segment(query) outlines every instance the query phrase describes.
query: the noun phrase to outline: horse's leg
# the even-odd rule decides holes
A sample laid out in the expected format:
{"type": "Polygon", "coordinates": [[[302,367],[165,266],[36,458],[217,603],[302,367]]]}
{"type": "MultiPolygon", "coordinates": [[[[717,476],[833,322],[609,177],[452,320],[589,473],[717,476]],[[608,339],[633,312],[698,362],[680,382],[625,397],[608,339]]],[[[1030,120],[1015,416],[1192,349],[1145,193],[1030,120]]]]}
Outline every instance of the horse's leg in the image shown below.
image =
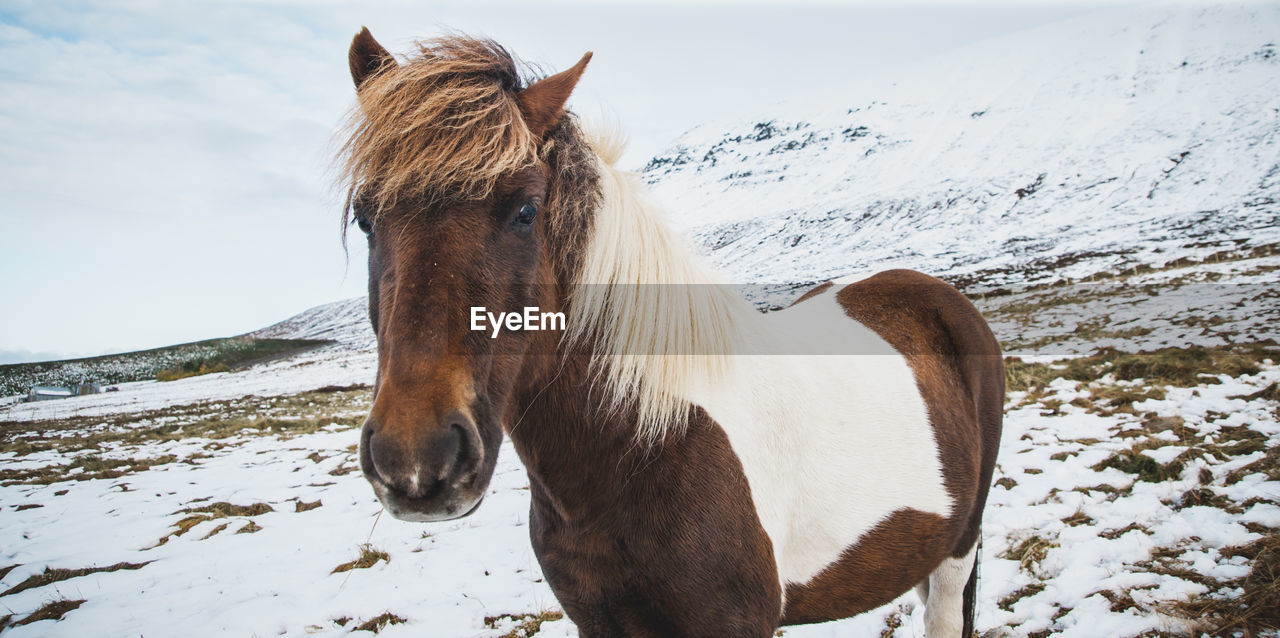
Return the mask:
{"type": "Polygon", "coordinates": [[[947,638],[963,636],[967,628],[972,633],[972,595],[966,596],[972,578],[975,574],[976,545],[962,558],[947,557],[929,576],[926,588],[925,619],[926,635],[930,638],[947,638]],[[966,610],[966,602],[970,602],[970,608],[966,610]]]}

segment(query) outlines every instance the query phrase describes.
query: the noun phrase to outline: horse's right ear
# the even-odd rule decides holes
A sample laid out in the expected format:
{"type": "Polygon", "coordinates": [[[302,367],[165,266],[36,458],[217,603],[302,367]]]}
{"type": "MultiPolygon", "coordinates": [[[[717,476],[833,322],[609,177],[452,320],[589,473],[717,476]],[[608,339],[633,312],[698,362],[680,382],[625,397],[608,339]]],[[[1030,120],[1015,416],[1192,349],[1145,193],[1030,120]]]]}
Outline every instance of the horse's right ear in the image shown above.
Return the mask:
{"type": "Polygon", "coordinates": [[[354,83],[357,89],[366,81],[388,66],[396,64],[392,55],[376,41],[367,27],[362,27],[361,31],[354,37],[349,50],[349,66],[354,83]]]}
{"type": "Polygon", "coordinates": [[[575,87],[592,55],[588,51],[574,66],[566,70],[533,83],[517,95],[517,103],[531,132],[540,140],[559,120],[563,112],[563,108],[570,94],[575,87]]]}

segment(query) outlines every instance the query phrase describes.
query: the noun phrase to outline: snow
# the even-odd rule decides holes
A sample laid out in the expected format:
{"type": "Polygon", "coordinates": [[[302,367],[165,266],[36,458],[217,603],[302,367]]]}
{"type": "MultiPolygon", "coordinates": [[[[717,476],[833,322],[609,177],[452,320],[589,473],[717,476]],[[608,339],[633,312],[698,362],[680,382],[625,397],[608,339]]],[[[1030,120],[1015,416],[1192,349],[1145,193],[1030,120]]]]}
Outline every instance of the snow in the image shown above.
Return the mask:
{"type": "MultiPolygon", "coordinates": [[[[1128,350],[1255,341],[1277,335],[1276,274],[1280,258],[1268,250],[1280,240],[1280,57],[1274,53],[1280,5],[1126,6],[992,41],[860,83],[860,97],[831,109],[786,104],[749,121],[708,123],[679,140],[644,173],[713,262],[739,281],[796,284],[903,265],[971,284],[1001,341],[1036,362],[1114,345],[1128,350]],[[1257,249],[1248,259],[1218,260],[1152,272],[1132,268],[1257,249]],[[1062,295],[1029,325],[1009,307],[1047,294],[1062,295]],[[1021,287],[1052,280],[1076,283],[1047,293],[1021,287]],[[1141,334],[1085,334],[1100,316],[1110,332],[1136,329],[1141,334]]],[[[338,425],[296,437],[245,433],[215,441],[199,438],[112,445],[96,452],[106,459],[179,459],[117,478],[0,485],[0,567],[18,565],[0,580],[5,590],[46,569],[148,562],[142,568],[87,575],[0,597],[18,618],[59,597],[87,601],[62,619],[6,629],[13,636],[231,634],[340,635],[386,611],[408,620],[381,630],[387,636],[500,636],[517,627],[513,617],[560,609],[528,544],[528,477],[507,442],[483,506],[469,518],[426,526],[386,517],[355,465],[357,429],[338,425]],[[170,538],[189,509],[223,501],[238,505],[269,504],[271,513],[210,519],[170,538]],[[368,568],[330,573],[367,543],[391,557],[368,568]],[[252,521],[260,531],[237,534],[252,521]]],[[[1145,382],[1056,380],[1039,398],[1010,392],[1000,458],[984,521],[978,625],[982,631],[1128,636],[1184,629],[1160,606],[1205,593],[1206,587],[1157,568],[1162,560],[1221,581],[1242,578],[1251,566],[1223,551],[1259,539],[1258,527],[1280,528],[1280,483],[1259,472],[1229,478],[1266,454],[1190,455],[1234,426],[1248,428],[1273,448],[1280,443],[1276,401],[1248,397],[1280,381],[1280,367],[1271,362],[1256,374],[1210,379],[1110,413],[1071,404],[1105,385],[1145,386],[1145,382]],[[1101,463],[1142,441],[1141,455],[1164,467],[1184,460],[1176,475],[1155,483],[1101,463]],[[1181,501],[1196,488],[1239,506],[1237,511],[1181,501]],[[1182,418],[1185,431],[1147,432],[1148,416],[1182,418]],[[1039,558],[1012,555],[1025,540],[1044,551],[1039,558]],[[1129,595],[1136,605],[1115,607],[1107,596],[1129,595]]],[[[120,391],[32,404],[0,403],[0,428],[74,417],[106,421],[114,416],[195,406],[216,417],[217,400],[288,396],[326,386],[371,384],[377,369],[364,298],[310,309],[251,336],[334,340],[330,346],[234,373],[122,384],[120,391]]],[[[894,620],[896,637],[924,634],[923,610],[913,591],[888,605],[850,620],[783,630],[786,637],[878,635],[894,620]]],[[[68,462],[62,452],[0,453],[0,471],[31,470],[68,462]]],[[[576,636],[570,620],[544,622],[539,637],[576,636]]],[[[153,416],[138,429],[194,417],[153,416]]]]}

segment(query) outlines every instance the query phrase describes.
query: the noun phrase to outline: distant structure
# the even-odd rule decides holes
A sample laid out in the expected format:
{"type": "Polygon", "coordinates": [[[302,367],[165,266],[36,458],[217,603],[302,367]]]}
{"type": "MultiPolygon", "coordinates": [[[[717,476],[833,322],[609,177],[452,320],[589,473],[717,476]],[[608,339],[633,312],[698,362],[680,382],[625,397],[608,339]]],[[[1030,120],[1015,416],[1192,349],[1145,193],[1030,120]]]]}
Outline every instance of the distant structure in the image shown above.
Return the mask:
{"type": "Polygon", "coordinates": [[[94,394],[102,392],[101,384],[90,382],[83,382],[69,387],[36,385],[31,387],[25,400],[31,402],[61,399],[76,396],[94,394]]]}

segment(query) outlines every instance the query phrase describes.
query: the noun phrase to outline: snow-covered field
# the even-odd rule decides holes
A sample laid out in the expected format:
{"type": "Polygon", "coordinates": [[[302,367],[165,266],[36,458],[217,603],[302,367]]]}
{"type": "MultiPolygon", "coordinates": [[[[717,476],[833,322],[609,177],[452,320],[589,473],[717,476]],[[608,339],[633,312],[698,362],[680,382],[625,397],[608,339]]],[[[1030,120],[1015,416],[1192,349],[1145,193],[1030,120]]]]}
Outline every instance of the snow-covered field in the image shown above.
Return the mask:
{"type": "MultiPolygon", "coordinates": [[[[182,635],[199,626],[202,633],[342,635],[388,613],[404,622],[382,628],[385,635],[502,636],[521,626],[538,627],[537,636],[575,635],[570,621],[554,618],[558,605],[542,579],[527,538],[528,481],[513,451],[505,447],[489,495],[478,513],[460,521],[423,526],[378,516],[379,505],[356,467],[355,448],[369,390],[371,354],[339,346],[238,373],[126,385],[119,393],[7,408],[0,452],[0,489],[5,514],[0,519],[0,602],[16,622],[50,602],[85,601],[62,618],[9,628],[11,635],[182,635]],[[51,578],[26,589],[22,584],[52,569],[111,568],[115,571],[51,578]],[[372,564],[334,573],[340,565],[359,559],[365,546],[372,564]]],[[[1048,631],[1084,636],[1182,632],[1190,625],[1178,602],[1237,596],[1255,556],[1240,551],[1280,530],[1280,424],[1280,346],[1254,357],[1253,368],[1208,365],[1209,376],[1170,385],[1103,374],[1015,384],[1009,398],[1000,463],[985,522],[979,627],[1019,635],[1048,631]]],[[[924,623],[914,592],[883,609],[835,624],[785,629],[785,636],[920,635],[924,623]]],[[[1034,323],[1040,307],[1023,299],[1023,323],[1034,323]]]]}
{"type": "MultiPolygon", "coordinates": [[[[711,124],[689,134],[645,171],[659,193],[712,260],[740,281],[794,283],[894,266],[923,269],[966,285],[1011,353],[1004,439],[984,525],[978,627],[992,635],[1130,636],[1275,630],[1280,606],[1280,305],[1280,224],[1280,60],[1274,53],[1280,6],[1117,9],[991,42],[887,77],[865,102],[811,117],[792,106],[754,122],[711,124]]],[[[335,339],[334,345],[233,373],[123,384],[119,392],[41,403],[0,405],[0,632],[12,636],[337,635],[370,630],[386,636],[575,636],[543,578],[527,537],[528,481],[516,455],[505,445],[486,503],[468,519],[414,525],[386,517],[358,470],[355,449],[376,361],[360,298],[311,309],[253,336],[335,339]]],[[[913,592],[882,608],[845,622],[783,629],[786,637],[923,635],[923,613],[913,592]]]]}

